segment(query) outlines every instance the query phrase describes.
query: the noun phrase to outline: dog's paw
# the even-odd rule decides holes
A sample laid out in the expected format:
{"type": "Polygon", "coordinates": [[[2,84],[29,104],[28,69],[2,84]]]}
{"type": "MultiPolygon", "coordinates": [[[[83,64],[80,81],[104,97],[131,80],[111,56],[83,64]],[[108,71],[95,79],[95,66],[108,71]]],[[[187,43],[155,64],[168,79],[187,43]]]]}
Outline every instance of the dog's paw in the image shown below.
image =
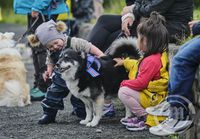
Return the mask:
{"type": "Polygon", "coordinates": [[[99,123],[94,122],[90,122],[85,125],[88,127],[94,127],[99,123]]]}
{"type": "Polygon", "coordinates": [[[81,119],[80,124],[86,125],[89,121],[87,120],[82,120],[81,119]]]}

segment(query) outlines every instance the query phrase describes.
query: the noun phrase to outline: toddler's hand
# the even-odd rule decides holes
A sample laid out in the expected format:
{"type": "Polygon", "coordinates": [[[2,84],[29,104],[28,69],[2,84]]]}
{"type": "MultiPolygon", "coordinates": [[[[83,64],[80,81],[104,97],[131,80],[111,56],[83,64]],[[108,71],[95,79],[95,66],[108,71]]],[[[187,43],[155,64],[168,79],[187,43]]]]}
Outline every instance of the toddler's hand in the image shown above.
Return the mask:
{"type": "Polygon", "coordinates": [[[49,79],[50,76],[49,75],[48,71],[45,71],[43,74],[43,78],[45,82],[49,79]]]}
{"type": "Polygon", "coordinates": [[[124,58],[116,58],[112,59],[117,63],[113,66],[115,67],[120,66],[122,66],[124,62],[124,58]]]}

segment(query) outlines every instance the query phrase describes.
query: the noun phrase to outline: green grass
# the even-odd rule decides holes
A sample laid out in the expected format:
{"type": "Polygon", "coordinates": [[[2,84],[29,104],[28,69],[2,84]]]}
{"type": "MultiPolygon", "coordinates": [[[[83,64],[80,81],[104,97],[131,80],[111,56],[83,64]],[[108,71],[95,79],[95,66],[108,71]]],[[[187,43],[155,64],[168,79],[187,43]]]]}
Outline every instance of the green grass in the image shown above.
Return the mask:
{"type": "Polygon", "coordinates": [[[13,10],[11,9],[2,9],[2,19],[4,20],[0,21],[0,22],[5,23],[14,23],[24,25],[28,24],[27,23],[27,17],[28,16],[24,15],[15,14],[13,10]]]}
{"type": "Polygon", "coordinates": [[[194,14],[193,18],[199,20],[200,20],[200,8],[195,8],[194,13],[194,14]]]}
{"type": "Polygon", "coordinates": [[[117,0],[119,1],[113,1],[113,4],[110,5],[110,7],[105,7],[105,12],[104,10],[105,14],[121,14],[121,12],[123,8],[125,5],[125,4],[124,0],[119,0],[121,1],[117,0]]]}

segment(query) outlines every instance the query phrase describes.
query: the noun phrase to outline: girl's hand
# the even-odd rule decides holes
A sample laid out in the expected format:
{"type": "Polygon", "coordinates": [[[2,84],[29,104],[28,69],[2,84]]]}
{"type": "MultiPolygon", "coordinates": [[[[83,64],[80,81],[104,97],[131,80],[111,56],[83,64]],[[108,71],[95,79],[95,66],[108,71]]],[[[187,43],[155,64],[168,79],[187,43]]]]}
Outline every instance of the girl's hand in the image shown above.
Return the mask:
{"type": "Polygon", "coordinates": [[[112,59],[117,63],[113,66],[115,67],[120,66],[122,66],[124,62],[124,58],[116,58],[112,59]]]}

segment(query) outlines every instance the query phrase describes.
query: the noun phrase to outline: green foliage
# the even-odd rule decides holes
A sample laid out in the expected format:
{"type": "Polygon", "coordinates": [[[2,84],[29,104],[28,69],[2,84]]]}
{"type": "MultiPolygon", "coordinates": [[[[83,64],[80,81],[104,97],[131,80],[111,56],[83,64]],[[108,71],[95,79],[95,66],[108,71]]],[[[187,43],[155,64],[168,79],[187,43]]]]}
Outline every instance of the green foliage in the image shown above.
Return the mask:
{"type": "Polygon", "coordinates": [[[10,8],[13,4],[13,0],[0,0],[0,7],[5,8],[10,8]]]}
{"type": "Polygon", "coordinates": [[[193,0],[194,2],[194,6],[196,7],[200,7],[200,0],[193,0]]]}
{"type": "Polygon", "coordinates": [[[195,8],[194,11],[194,17],[193,18],[197,20],[200,20],[200,6],[199,8],[195,8]]]}
{"type": "Polygon", "coordinates": [[[173,139],[179,139],[179,136],[175,134],[174,135],[170,135],[170,137],[168,138],[173,139]]]}
{"type": "Polygon", "coordinates": [[[14,13],[13,8],[13,0],[0,0],[0,4],[2,17],[2,21],[0,21],[1,22],[6,23],[10,23],[23,24],[23,25],[27,24],[27,20],[25,15],[18,15],[14,13]]]}
{"type": "Polygon", "coordinates": [[[104,0],[104,6],[106,15],[107,14],[120,14],[122,10],[125,5],[125,0],[104,0]]]}
{"type": "Polygon", "coordinates": [[[14,13],[13,9],[9,8],[3,8],[2,11],[2,16],[3,20],[1,21],[0,22],[7,23],[13,23],[25,25],[27,24],[27,16],[26,15],[22,15],[16,14],[14,13]]]}

